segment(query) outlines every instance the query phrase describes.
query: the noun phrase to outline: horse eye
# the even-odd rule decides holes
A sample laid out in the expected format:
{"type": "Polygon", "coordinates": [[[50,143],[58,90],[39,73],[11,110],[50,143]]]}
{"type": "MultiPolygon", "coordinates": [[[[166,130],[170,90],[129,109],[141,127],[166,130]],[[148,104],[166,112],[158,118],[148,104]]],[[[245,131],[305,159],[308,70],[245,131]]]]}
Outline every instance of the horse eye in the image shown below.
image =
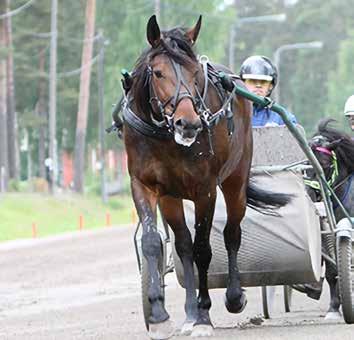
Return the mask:
{"type": "Polygon", "coordinates": [[[154,71],[155,76],[158,78],[163,78],[163,75],[161,71],[157,70],[158,71],[154,71]]]}

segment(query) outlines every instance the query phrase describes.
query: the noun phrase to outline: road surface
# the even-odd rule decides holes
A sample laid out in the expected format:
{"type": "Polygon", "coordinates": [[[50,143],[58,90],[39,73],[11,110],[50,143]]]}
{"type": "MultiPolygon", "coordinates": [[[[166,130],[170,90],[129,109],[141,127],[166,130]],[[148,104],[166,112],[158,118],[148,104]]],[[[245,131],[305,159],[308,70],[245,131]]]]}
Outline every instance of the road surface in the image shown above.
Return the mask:
{"type": "MultiPolygon", "coordinates": [[[[57,237],[32,240],[8,242],[0,244],[0,339],[13,340],[17,339],[34,340],[104,339],[109,340],[148,339],[143,320],[140,290],[140,283],[132,238],[134,230],[133,226],[117,226],[94,231],[84,231],[57,237]]],[[[293,312],[284,314],[282,304],[282,289],[278,287],[275,292],[274,305],[272,309],[272,319],[263,321],[260,288],[247,288],[248,305],[241,315],[228,314],[223,304],[224,290],[211,290],[212,303],[211,316],[215,327],[214,334],[210,339],[266,340],[271,339],[354,340],[354,326],[346,325],[342,319],[335,321],[325,321],[324,317],[328,302],[328,287],[318,303],[299,293],[293,293],[293,312]]],[[[184,318],[184,291],[178,284],[174,273],[167,275],[166,302],[167,308],[176,326],[175,339],[182,340],[191,338],[179,335],[178,330],[184,318]]]]}

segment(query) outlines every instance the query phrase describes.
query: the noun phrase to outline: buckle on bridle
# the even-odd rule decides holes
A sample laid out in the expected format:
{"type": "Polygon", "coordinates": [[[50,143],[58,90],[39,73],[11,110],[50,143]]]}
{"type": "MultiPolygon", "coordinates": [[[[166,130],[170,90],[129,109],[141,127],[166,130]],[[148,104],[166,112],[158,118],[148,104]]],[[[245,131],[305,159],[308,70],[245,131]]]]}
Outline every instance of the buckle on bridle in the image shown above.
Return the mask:
{"type": "Polygon", "coordinates": [[[174,126],[173,122],[174,118],[174,114],[169,115],[167,114],[165,115],[164,116],[168,130],[169,132],[173,133],[174,131],[174,126]]]}
{"type": "Polygon", "coordinates": [[[207,109],[203,110],[205,109],[201,109],[199,110],[200,114],[200,117],[202,121],[203,122],[209,127],[212,115],[210,110],[208,107],[207,109]]]}

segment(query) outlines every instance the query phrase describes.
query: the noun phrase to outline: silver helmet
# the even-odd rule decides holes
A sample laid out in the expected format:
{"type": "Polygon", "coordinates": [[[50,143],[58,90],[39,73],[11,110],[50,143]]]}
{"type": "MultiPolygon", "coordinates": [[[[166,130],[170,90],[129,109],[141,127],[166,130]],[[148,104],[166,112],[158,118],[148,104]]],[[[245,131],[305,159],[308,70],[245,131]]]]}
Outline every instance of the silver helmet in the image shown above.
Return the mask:
{"type": "Polygon", "coordinates": [[[255,55],[249,57],[242,63],[239,74],[240,78],[244,80],[247,79],[257,79],[271,81],[274,89],[277,83],[278,74],[277,70],[275,66],[270,59],[264,56],[255,55]]]}

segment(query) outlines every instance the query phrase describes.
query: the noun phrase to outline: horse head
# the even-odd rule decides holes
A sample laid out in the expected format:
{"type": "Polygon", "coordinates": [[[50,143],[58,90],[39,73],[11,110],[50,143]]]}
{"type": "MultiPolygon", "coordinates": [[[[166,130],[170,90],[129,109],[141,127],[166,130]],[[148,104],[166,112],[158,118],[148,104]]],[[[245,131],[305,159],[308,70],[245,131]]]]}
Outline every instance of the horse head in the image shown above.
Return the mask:
{"type": "Polygon", "coordinates": [[[192,48],[198,36],[201,24],[201,16],[194,28],[188,29],[173,29],[162,33],[154,15],[149,20],[147,26],[147,39],[151,47],[148,56],[146,72],[148,73],[147,80],[149,96],[149,101],[152,111],[151,119],[156,122],[165,122],[171,132],[173,132],[176,143],[186,146],[193,144],[198,134],[202,129],[202,122],[197,107],[197,79],[200,67],[192,48]]]}
{"type": "Polygon", "coordinates": [[[353,161],[354,163],[354,143],[350,136],[343,132],[329,126],[330,122],[335,122],[335,120],[330,118],[324,118],[319,123],[316,132],[309,142],[309,145],[317,158],[323,169],[327,180],[333,183],[341,170],[345,170],[349,174],[354,171],[353,161]]]}
{"type": "Polygon", "coordinates": [[[327,137],[320,135],[314,135],[309,142],[309,145],[324,171],[326,179],[329,179],[335,165],[336,159],[336,155],[335,151],[337,147],[340,143],[342,139],[333,140],[335,141],[330,141],[327,137]]]}

